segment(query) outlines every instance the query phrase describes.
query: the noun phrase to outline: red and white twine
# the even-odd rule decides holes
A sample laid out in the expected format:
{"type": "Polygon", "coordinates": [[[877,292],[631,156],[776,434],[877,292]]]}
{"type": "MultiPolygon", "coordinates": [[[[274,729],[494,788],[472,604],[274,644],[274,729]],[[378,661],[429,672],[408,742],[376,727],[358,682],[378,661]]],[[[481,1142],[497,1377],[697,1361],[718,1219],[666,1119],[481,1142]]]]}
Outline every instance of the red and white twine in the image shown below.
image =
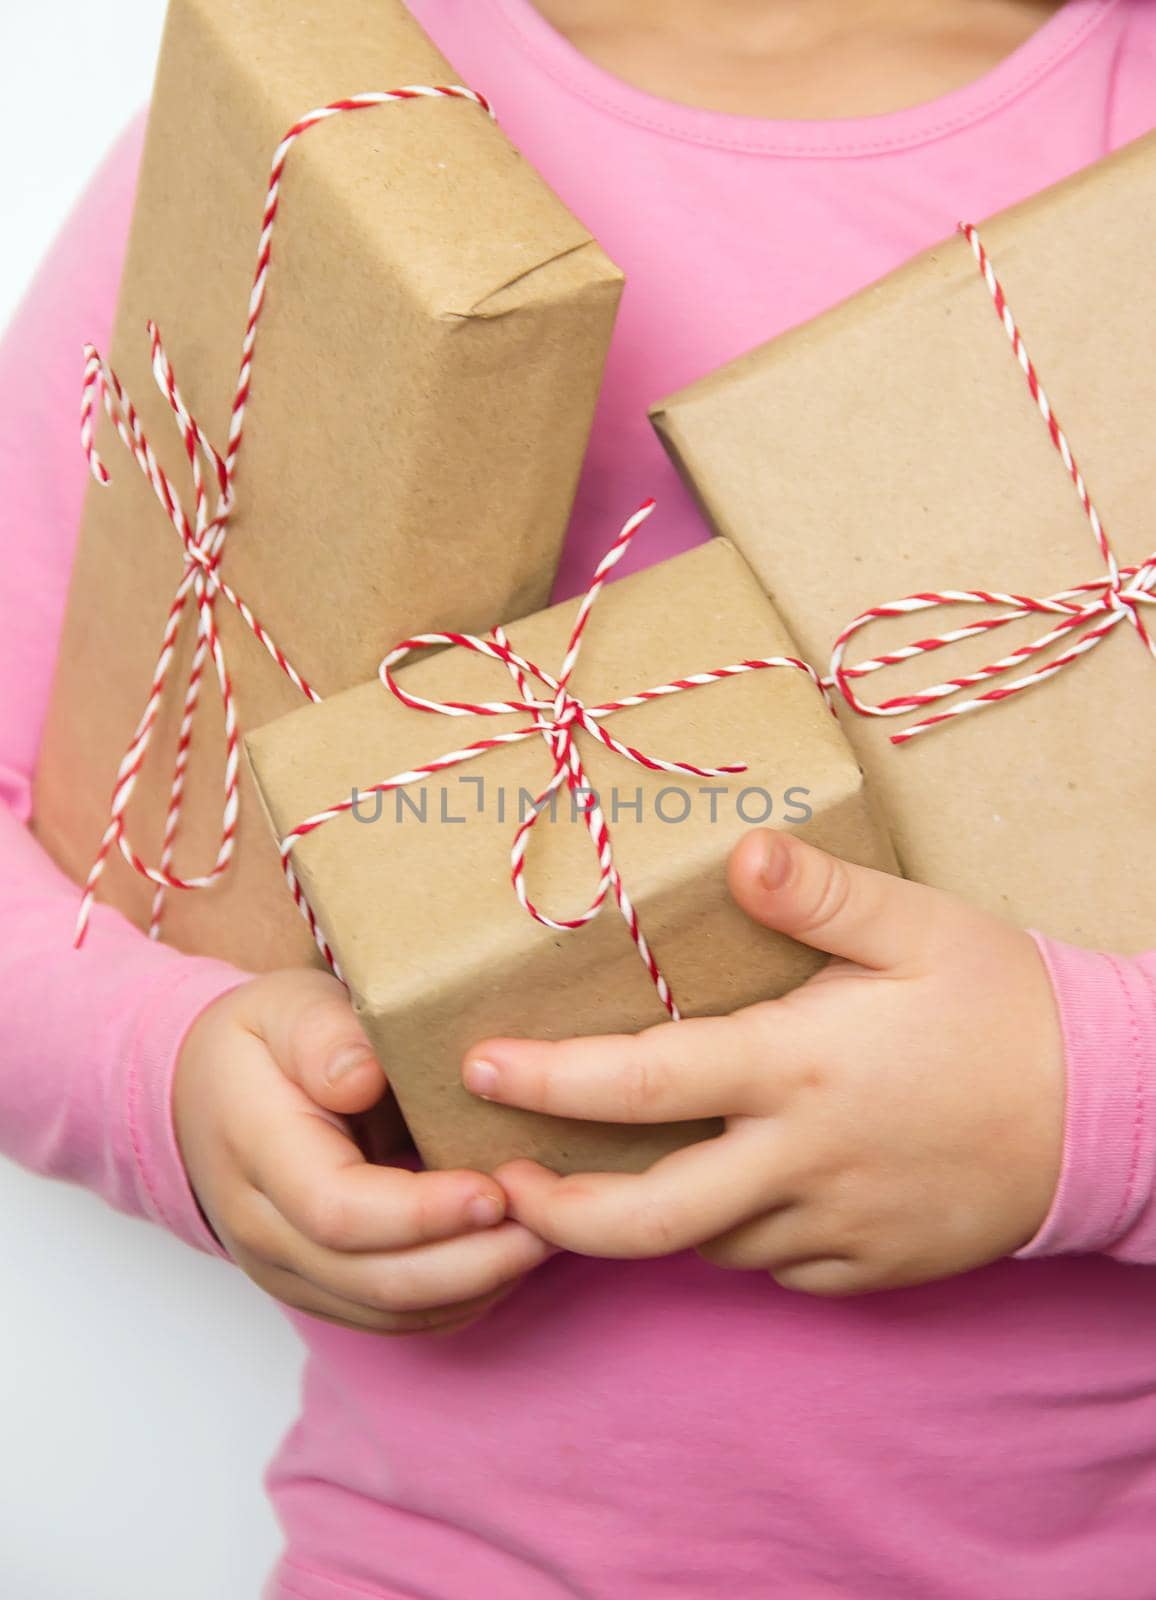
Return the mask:
{"type": "Polygon", "coordinates": [[[288,679],[308,700],[320,699],[251,610],[220,574],[229,520],[235,508],[234,476],[243,438],[258,327],[265,302],[284,168],[295,143],[313,128],[344,113],[426,98],[468,100],[492,115],[486,99],[462,85],[413,85],[341,99],[306,115],[291,128],[275,152],[269,180],[225,454],[221,456],[185,405],[157,327],[149,322],[153,375],[173,414],[189,464],[193,490],[193,514],[186,512],[177,490],[157,460],[132,401],[112,368],[92,345],[86,346],[80,437],[94,479],[106,486],[110,477],[94,443],[97,412],[102,405],[118,435],[153,490],[182,543],[184,567],[167,617],[149,696],[117,774],[106,828],[85,885],[74,941],[83,943],[101,878],[114,846],[136,872],[156,885],[149,933],[159,938],[166,889],[194,890],[210,886],[227,871],[234,851],[238,808],[239,732],[234,691],[215,616],[219,597],[231,605],[288,679]],[[194,725],[204,674],[211,660],[224,706],[226,752],[221,832],[215,861],[207,872],[193,877],[173,871],[194,725]],[[163,702],[183,620],[191,607],[195,613],[195,638],[179,733],[160,859],[156,867],[146,863],[130,843],[125,816],[148,752],[163,702]]]}
{"type": "Polygon", "coordinates": [[[1156,552],[1141,564],[1120,566],[1068,440],[1053,410],[976,227],[962,224],[960,231],[970,244],[999,318],[1053,443],[1074,485],[1106,570],[1105,575],[1044,598],[987,590],[944,590],[920,593],[868,609],[844,628],[836,641],[826,682],[839,690],[854,711],[864,716],[893,717],[934,705],[959,692],[993,681],[1025,665],[1032,669],[935,712],[891,736],[891,742],[899,745],[947,721],[982,709],[1050,679],[1096,648],[1125,619],[1134,627],[1144,647],[1156,659],[1156,645],[1142,608],[1156,604],[1156,552]],[[1000,628],[1037,613],[1056,619],[1047,632],[987,665],[919,691],[868,704],[857,695],[853,682],[894,665],[1000,628]],[[1001,606],[1007,609],[971,624],[913,642],[851,666],[844,665],[847,646],[856,633],[877,620],[957,605],[1001,606]],[[1057,644],[1064,647],[1047,661],[1038,659],[1057,644]]]}
{"type": "Polygon", "coordinates": [[[520,904],[533,919],[549,929],[578,929],[597,916],[611,893],[661,1002],[673,1019],[680,1015],[671,990],[642,931],[637,912],[616,866],[610,830],[596,792],[589,786],[576,735],[584,732],[618,757],[648,770],[710,778],[741,774],[747,767],[739,762],[710,767],[649,755],[614,738],[601,724],[615,712],[754,671],[785,667],[806,674],[831,706],[817,672],[804,661],[787,655],[750,659],[714,670],[690,675],[651,689],[588,707],[568,686],[578,661],[590,614],[609,576],[652,511],[655,503],[649,500],[629,519],[600,562],[577,614],[558,676],[514,652],[501,628],[488,638],[451,632],[424,633],[402,641],[382,661],[379,672],[383,685],[403,704],[415,710],[453,717],[530,714],[530,722],[483,738],[411,770],[394,775],[303,821],[281,840],[281,856],[288,883],[327,960],[334,962],[297,879],[291,857],[300,840],[358,806],[367,798],[417,784],[495,748],[543,737],[553,761],[553,774],[516,830],[511,851],[511,880],[520,904]],[[531,900],[526,887],[526,852],[531,832],[553,795],[563,788],[580,803],[582,818],[597,854],[599,879],[588,908],[571,917],[548,916],[531,900]],[[512,676],[520,698],[478,702],[428,700],[411,692],[395,679],[393,669],[415,650],[451,644],[500,662],[512,676]]]}

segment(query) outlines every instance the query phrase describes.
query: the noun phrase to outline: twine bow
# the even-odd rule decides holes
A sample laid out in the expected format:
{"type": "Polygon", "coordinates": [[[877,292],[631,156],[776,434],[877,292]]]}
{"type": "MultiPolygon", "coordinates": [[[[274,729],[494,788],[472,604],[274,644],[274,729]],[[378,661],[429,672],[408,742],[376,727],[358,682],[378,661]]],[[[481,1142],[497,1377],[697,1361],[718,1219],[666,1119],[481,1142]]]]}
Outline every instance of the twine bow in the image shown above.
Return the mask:
{"type": "Polygon", "coordinates": [[[514,651],[500,628],[488,638],[451,632],[424,633],[402,641],[383,660],[378,673],[383,685],[403,704],[415,710],[452,717],[530,714],[529,723],[483,738],[414,769],[399,773],[300,823],[281,840],[281,859],[290,889],[326,960],[339,973],[335,957],[320,929],[292,865],[292,851],[303,838],[361,804],[368,797],[405,788],[498,747],[541,736],[550,752],[554,771],[516,830],[511,850],[511,880],[520,904],[535,921],[550,929],[575,930],[596,918],[611,893],[663,1006],[672,1018],[680,1016],[676,1002],[641,928],[638,915],[615,862],[611,834],[598,796],[588,783],[577,735],[584,732],[618,757],[649,770],[711,778],[740,774],[746,764],[732,763],[711,767],[653,756],[615,739],[601,724],[615,712],[746,673],[773,668],[789,668],[809,676],[831,708],[829,699],[816,671],[797,657],[775,656],[745,660],[590,707],[569,688],[591,612],[609,576],[654,508],[650,499],[627,522],[599,564],[579,608],[558,676],[514,651]],[[530,835],[542,811],[562,787],[580,801],[579,810],[598,857],[599,879],[590,905],[576,916],[556,918],[544,913],[530,897],[525,884],[525,857],[530,835]],[[392,672],[414,650],[452,644],[501,663],[512,676],[520,698],[480,702],[428,700],[405,689],[392,672]]]}
{"type": "Polygon", "coordinates": [[[291,128],[273,155],[225,454],[219,453],[185,405],[156,324],[148,323],[153,376],[172,413],[189,466],[193,495],[192,514],[184,508],[180,493],[159,464],[132,401],[114,371],[93,346],[86,346],[80,437],[94,479],[103,486],[111,480],[94,441],[96,414],[102,405],[118,435],[152,489],[181,541],[184,568],[167,617],[148,699],[117,773],[106,829],[86,882],[74,934],[77,947],[84,939],[101,879],[114,846],[135,872],[156,885],[148,935],[159,938],[166,891],[206,889],[228,870],[234,850],[237,820],[240,737],[233,686],[215,615],[218,598],[230,604],[288,679],[311,702],[320,698],[220,571],[230,519],[236,505],[234,479],[244,433],[257,331],[265,301],[284,168],[294,146],[310,129],[345,113],[424,98],[469,100],[492,116],[487,100],[464,86],[410,86],[341,99],[306,115],[291,128]],[[178,875],[173,869],[195,719],[205,673],[211,660],[223,704],[226,742],[221,832],[216,857],[209,870],[199,875],[178,875]],[[166,692],[182,623],[190,611],[195,617],[195,632],[160,857],[151,867],[131,844],[125,816],[147,755],[166,692]]]}
{"type": "Polygon", "coordinates": [[[931,714],[890,736],[892,744],[904,743],[953,718],[976,712],[1051,679],[1098,646],[1123,622],[1128,621],[1155,660],[1156,644],[1143,610],[1156,604],[1156,552],[1141,564],[1120,566],[1067,438],[1048,399],[976,227],[961,225],[989,290],[997,314],[1055,447],[1076,489],[1105,568],[1105,575],[1044,598],[987,590],[944,590],[920,593],[869,608],[848,624],[837,638],[826,684],[837,689],[855,712],[863,716],[894,717],[934,705],[962,691],[992,682],[992,687],[931,714]],[[985,666],[918,691],[870,704],[858,697],[853,683],[891,666],[1001,628],[1035,614],[1057,619],[1045,633],[985,666]],[[855,633],[881,619],[959,605],[1004,606],[1003,612],[937,635],[921,639],[851,666],[844,665],[847,648],[855,633]],[[1065,645],[1059,653],[1035,666],[1035,659],[1055,645],[1065,645]],[[994,682],[1026,664],[1032,668],[1007,682],[994,682]]]}

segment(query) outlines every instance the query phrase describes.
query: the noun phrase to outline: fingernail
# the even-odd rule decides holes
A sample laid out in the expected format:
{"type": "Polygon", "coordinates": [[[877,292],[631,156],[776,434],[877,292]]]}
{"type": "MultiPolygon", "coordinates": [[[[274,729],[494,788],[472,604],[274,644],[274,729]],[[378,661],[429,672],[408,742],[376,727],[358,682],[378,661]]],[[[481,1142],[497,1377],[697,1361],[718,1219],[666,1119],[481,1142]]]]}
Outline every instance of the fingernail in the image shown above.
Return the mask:
{"type": "Polygon", "coordinates": [[[786,880],[790,869],[790,860],[789,851],[782,839],[773,832],[766,832],[762,842],[762,855],[759,872],[760,879],[763,887],[772,891],[780,889],[786,880]]]}
{"type": "Polygon", "coordinates": [[[496,1097],[499,1084],[499,1071],[491,1062],[484,1060],[472,1060],[466,1063],[463,1073],[463,1080],[467,1089],[472,1093],[483,1099],[492,1099],[496,1097]]]}
{"type": "Polygon", "coordinates": [[[492,1227],[503,1218],[505,1213],[503,1204],[496,1196],[480,1194],[471,1199],[467,1207],[467,1215],[470,1222],[478,1228],[492,1227]]]}
{"type": "Polygon", "coordinates": [[[375,1061],[372,1052],[361,1046],[351,1046],[337,1052],[327,1065],[325,1072],[325,1080],[329,1085],[333,1085],[357,1069],[375,1061]]]}

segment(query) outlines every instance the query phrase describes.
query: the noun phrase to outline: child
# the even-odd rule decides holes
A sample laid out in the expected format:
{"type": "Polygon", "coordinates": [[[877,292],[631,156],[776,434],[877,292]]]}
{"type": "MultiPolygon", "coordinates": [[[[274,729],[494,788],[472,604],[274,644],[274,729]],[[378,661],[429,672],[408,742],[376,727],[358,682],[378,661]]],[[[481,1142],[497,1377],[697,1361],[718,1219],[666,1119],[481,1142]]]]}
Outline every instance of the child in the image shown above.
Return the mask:
{"type": "MultiPolygon", "coordinates": [[[[1130,961],[1042,942],[931,891],[843,867],[792,839],[752,834],[732,862],[732,890],[750,915],[833,954],[833,965],[797,995],[734,1017],[669,1025],[641,1038],[551,1045],[492,1040],[470,1053],[465,1080],[476,1093],[580,1116],[728,1115],[727,1134],[638,1178],[555,1178],[525,1163],[497,1174],[422,1174],[365,1165],[341,1121],[379,1096],[382,1083],[338,985],[316,973],[257,979],[153,945],[102,909],[82,959],[69,948],[76,898],[23,828],[84,477],[73,435],[77,351],[107,334],[137,152],[135,133],[103,171],[34,287],[3,348],[0,640],[0,855],[6,932],[0,945],[0,1060],[5,1148],[32,1168],[81,1182],[237,1263],[288,1306],[310,1351],[303,1411],[268,1479],[288,1540],[270,1600],[709,1600],[819,1600],[1151,1600],[1156,1590],[1156,1276],[1156,1096],[1156,955],[1130,961]],[[452,1338],[381,1339],[366,1334],[455,1329],[452,1338]]],[[[1156,6],[1130,0],[418,0],[413,9],[469,82],[491,95],[506,129],[627,270],[629,283],[559,588],[575,592],[625,509],[655,491],[665,534],[637,555],[654,560],[706,535],[645,425],[645,404],[858,288],[945,234],[1091,162],[1156,123],[1156,6]]]]}

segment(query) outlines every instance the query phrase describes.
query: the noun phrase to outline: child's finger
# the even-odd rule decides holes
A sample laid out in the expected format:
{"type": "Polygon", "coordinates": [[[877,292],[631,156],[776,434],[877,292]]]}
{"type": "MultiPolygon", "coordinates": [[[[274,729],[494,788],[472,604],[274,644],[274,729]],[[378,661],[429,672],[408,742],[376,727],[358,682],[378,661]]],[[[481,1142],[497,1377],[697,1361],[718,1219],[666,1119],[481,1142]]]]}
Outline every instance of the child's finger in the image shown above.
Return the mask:
{"type": "Polygon", "coordinates": [[[282,1262],[322,1291],[381,1312],[418,1312],[488,1297],[533,1269],[552,1253],[549,1246],[515,1222],[507,1222],[483,1233],[455,1238],[395,1252],[353,1255],[325,1249],[304,1236],[287,1233],[282,1262]]]}
{"type": "Polygon", "coordinates": [[[282,1303],[297,1311],[357,1331],[395,1336],[451,1332],[476,1320],[509,1292],[506,1288],[466,1302],[414,1311],[394,1312],[377,1309],[328,1291],[289,1269],[269,1267],[261,1273],[260,1287],[282,1303]]]}
{"type": "Polygon", "coordinates": [[[713,1264],[735,1270],[773,1271],[811,1261],[849,1255],[846,1243],[806,1205],[782,1207],[741,1224],[700,1246],[699,1253],[713,1264]]]}
{"type": "Polygon", "coordinates": [[[316,1104],[343,1115],[366,1111],[385,1093],[386,1079],[350,1004],[347,992],[337,980],[324,973],[301,970],[274,975],[275,993],[270,1001],[267,988],[262,1003],[251,1024],[286,1077],[303,1089],[316,1104]]]}
{"type": "Polygon", "coordinates": [[[614,1035],[554,1041],[495,1039],[482,1042],[469,1051],[463,1069],[464,1086],[479,1097],[553,1115],[603,1121],[649,1123],[768,1112],[780,1104],[789,1080],[778,1081],[769,1061],[793,1058],[802,1042],[793,1043],[799,1027],[796,1012],[762,1009],[757,1032],[750,1024],[750,1014],[692,1019],[659,1025],[637,1035],[614,1035]]]}
{"type": "Polygon", "coordinates": [[[659,1257],[697,1245],[793,1198],[782,1176],[774,1172],[765,1134],[749,1125],[673,1153],[642,1174],[584,1174],[560,1177],[532,1162],[516,1161],[498,1169],[497,1175],[508,1193],[511,1213],[536,1234],[561,1248],[585,1255],[628,1258],[659,1257]]]}
{"type": "Polygon", "coordinates": [[[505,1196],[499,1184],[489,1176],[463,1171],[417,1172],[368,1164],[350,1138],[321,1115],[305,1110],[274,1115],[273,1109],[247,1162],[249,1180],[298,1231],[315,1243],[335,1251],[388,1251],[495,1226],[506,1214],[505,1196]]]}
{"type": "Polygon", "coordinates": [[[876,970],[895,969],[924,956],[942,898],[934,891],[883,872],[845,862],[786,833],[758,829],[745,837],[733,851],[728,870],[729,887],[738,904],[755,920],[819,950],[876,970]]]}

